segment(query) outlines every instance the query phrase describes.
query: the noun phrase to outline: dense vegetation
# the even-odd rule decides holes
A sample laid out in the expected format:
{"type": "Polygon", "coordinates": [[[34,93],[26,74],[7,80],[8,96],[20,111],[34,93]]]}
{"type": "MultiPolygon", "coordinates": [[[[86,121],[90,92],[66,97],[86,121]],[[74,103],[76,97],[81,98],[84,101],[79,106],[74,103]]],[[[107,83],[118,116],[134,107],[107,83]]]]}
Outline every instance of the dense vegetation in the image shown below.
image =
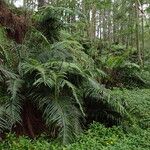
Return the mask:
{"type": "Polygon", "coordinates": [[[124,150],[128,149],[131,150],[136,150],[134,149],[141,150],[149,150],[150,145],[149,142],[150,132],[147,128],[147,130],[143,130],[138,128],[133,130],[135,131],[127,134],[124,133],[121,128],[114,127],[112,128],[107,128],[103,126],[100,124],[96,123],[91,126],[90,129],[83,134],[78,137],[75,143],[65,146],[60,145],[55,142],[50,141],[46,138],[45,137],[32,141],[28,138],[27,137],[23,137],[17,138],[12,136],[8,136],[7,141],[6,141],[0,145],[2,150],[8,149],[11,150],[20,150],[24,149],[41,150],[50,150],[48,149],[55,150],[90,150],[88,149],[95,150],[111,150],[109,149],[115,150],[119,150],[117,149],[124,150]]]}
{"type": "Polygon", "coordinates": [[[135,90],[127,90],[125,89],[122,91],[118,90],[113,90],[113,93],[117,95],[118,99],[124,97],[129,103],[128,109],[130,109],[130,114],[133,118],[135,123],[134,126],[130,126],[130,128],[127,123],[126,126],[120,126],[118,127],[114,126],[111,128],[107,128],[100,124],[95,122],[91,125],[90,125],[89,129],[82,134],[78,135],[77,139],[73,143],[66,146],[62,146],[58,141],[54,141],[50,139],[47,138],[45,134],[35,140],[32,140],[27,137],[19,137],[19,138],[13,135],[8,134],[6,140],[0,145],[0,149],[5,150],[5,149],[16,150],[28,149],[37,150],[35,149],[42,150],[50,150],[48,149],[55,150],[89,150],[87,149],[96,150],[106,149],[119,150],[133,149],[142,150],[148,150],[150,146],[149,142],[150,138],[150,131],[147,125],[149,125],[148,120],[149,116],[150,90],[148,89],[143,89],[141,92],[141,89],[135,90]],[[141,116],[138,115],[140,114],[141,116]]]}
{"type": "Polygon", "coordinates": [[[149,19],[149,1],[130,0],[130,1],[119,0],[115,1],[107,0],[103,1],[89,0],[78,1],[74,0],[70,1],[49,1],[49,4],[39,0],[37,6],[35,1],[24,1],[23,8],[17,8],[8,2],[0,1],[0,105],[0,136],[2,140],[0,147],[2,149],[18,150],[25,149],[64,149],[68,150],[74,149],[81,150],[91,149],[95,150],[100,149],[149,149],[150,125],[149,115],[150,95],[150,91],[149,42],[150,38],[149,19]]]}

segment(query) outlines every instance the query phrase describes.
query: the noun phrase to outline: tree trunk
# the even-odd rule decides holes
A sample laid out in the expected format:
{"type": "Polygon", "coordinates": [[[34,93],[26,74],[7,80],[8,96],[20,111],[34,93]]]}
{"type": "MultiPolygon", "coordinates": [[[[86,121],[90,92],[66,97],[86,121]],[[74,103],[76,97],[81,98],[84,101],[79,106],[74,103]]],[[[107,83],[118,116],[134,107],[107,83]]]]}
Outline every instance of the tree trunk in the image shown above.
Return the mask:
{"type": "Polygon", "coordinates": [[[144,68],[144,51],[145,45],[144,36],[145,38],[144,33],[144,16],[143,3],[141,4],[142,14],[142,53],[143,65],[144,68]]]}
{"type": "Polygon", "coordinates": [[[140,42],[139,29],[139,4],[137,0],[136,1],[135,3],[135,7],[136,11],[135,9],[136,13],[136,44],[138,53],[138,57],[140,65],[143,66],[142,54],[141,51],[140,46],[140,42]]]}

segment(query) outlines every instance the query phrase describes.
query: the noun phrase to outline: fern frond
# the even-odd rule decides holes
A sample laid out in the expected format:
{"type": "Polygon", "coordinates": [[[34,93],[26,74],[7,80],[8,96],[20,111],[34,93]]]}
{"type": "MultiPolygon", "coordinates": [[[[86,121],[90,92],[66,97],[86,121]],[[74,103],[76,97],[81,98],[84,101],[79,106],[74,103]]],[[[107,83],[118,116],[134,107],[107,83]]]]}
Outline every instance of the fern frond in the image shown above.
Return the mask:
{"type": "Polygon", "coordinates": [[[68,87],[69,88],[70,88],[74,97],[76,101],[79,106],[81,113],[82,111],[83,116],[85,116],[85,114],[81,103],[77,95],[77,90],[75,86],[70,82],[66,80],[63,80],[61,87],[63,88],[66,84],[68,87]]]}
{"type": "Polygon", "coordinates": [[[12,122],[10,120],[10,116],[9,116],[6,114],[4,106],[1,106],[0,109],[0,133],[2,133],[2,132],[7,130],[11,130],[12,124],[12,122]]]}
{"type": "Polygon", "coordinates": [[[7,89],[10,94],[11,94],[11,98],[14,99],[15,99],[17,95],[20,91],[20,87],[21,89],[23,82],[24,84],[24,81],[18,78],[16,79],[8,80],[7,82],[8,88],[7,89]]]}
{"type": "Polygon", "coordinates": [[[23,80],[22,80],[18,78],[19,79],[8,80],[7,83],[8,87],[8,91],[11,96],[10,100],[5,104],[6,112],[11,118],[12,125],[13,124],[21,121],[21,114],[22,106],[21,102],[22,100],[20,94],[20,90],[22,87],[23,82],[24,84],[23,80]]]}
{"type": "Polygon", "coordinates": [[[50,127],[54,125],[55,127],[55,131],[57,128],[58,132],[58,138],[63,142],[61,143],[66,144],[74,140],[75,135],[76,135],[79,130],[78,130],[75,128],[81,129],[77,127],[79,125],[76,121],[78,120],[79,123],[79,114],[80,114],[77,109],[77,108],[74,107],[72,103],[71,105],[70,99],[72,98],[66,97],[61,97],[57,99],[53,98],[55,97],[49,96],[51,97],[45,97],[38,99],[39,103],[39,108],[43,110],[43,117],[45,118],[46,124],[50,127]],[[76,123],[76,126],[73,125],[76,123]]]}
{"type": "Polygon", "coordinates": [[[98,83],[97,81],[92,79],[93,78],[88,78],[88,81],[85,82],[83,87],[85,88],[83,88],[85,96],[88,97],[88,96],[98,99],[105,99],[103,98],[108,96],[107,93],[106,88],[98,83]]]}
{"type": "Polygon", "coordinates": [[[69,53],[71,58],[72,58],[73,61],[78,63],[85,67],[89,67],[93,62],[93,61],[83,50],[83,49],[82,45],[78,42],[74,40],[64,40],[60,42],[58,42],[52,45],[52,50],[55,51],[53,50],[58,50],[58,49],[64,52],[65,53],[69,53]]]}
{"type": "Polygon", "coordinates": [[[0,75],[2,75],[6,78],[9,79],[13,79],[17,77],[17,75],[10,71],[6,68],[5,67],[0,65],[0,75]]]}
{"type": "Polygon", "coordinates": [[[58,70],[56,71],[60,70],[62,72],[67,72],[65,73],[69,72],[67,73],[80,74],[82,76],[84,76],[84,72],[81,70],[83,70],[82,66],[78,65],[80,64],[74,63],[63,61],[49,61],[49,62],[45,64],[45,66],[54,70],[58,70]]]}

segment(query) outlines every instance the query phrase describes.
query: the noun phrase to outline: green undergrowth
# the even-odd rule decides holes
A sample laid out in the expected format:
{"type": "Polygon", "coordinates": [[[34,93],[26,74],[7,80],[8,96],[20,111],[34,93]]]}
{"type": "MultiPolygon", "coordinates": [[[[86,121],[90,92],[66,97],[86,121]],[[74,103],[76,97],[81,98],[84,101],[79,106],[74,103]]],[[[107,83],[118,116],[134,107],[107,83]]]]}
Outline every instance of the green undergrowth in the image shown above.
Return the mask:
{"type": "Polygon", "coordinates": [[[123,101],[126,108],[127,112],[131,119],[133,124],[137,125],[144,129],[149,128],[150,126],[150,110],[149,112],[150,104],[150,89],[137,89],[139,88],[133,90],[121,89],[123,90],[117,89],[111,91],[113,97],[119,100],[119,99],[123,101]]]}
{"type": "Polygon", "coordinates": [[[48,138],[44,136],[42,136],[36,140],[32,140],[27,137],[22,136],[18,138],[11,134],[8,134],[6,139],[2,142],[0,144],[0,150],[56,150],[149,150],[150,144],[149,145],[150,138],[149,117],[150,113],[149,109],[150,103],[150,89],[142,89],[128,90],[124,89],[120,90],[119,89],[116,89],[112,90],[112,95],[114,95],[117,99],[121,99],[125,101],[125,106],[126,104],[127,111],[130,116],[132,120],[132,124],[128,125],[128,127],[123,125],[119,126],[118,127],[114,126],[111,128],[107,128],[103,125],[99,123],[95,122],[94,122],[90,126],[88,130],[81,134],[77,136],[77,138],[74,143],[70,144],[66,146],[63,146],[57,143],[57,141],[52,141],[48,138]]]}
{"type": "Polygon", "coordinates": [[[43,137],[33,141],[26,137],[20,137],[18,138],[12,135],[8,135],[7,139],[3,142],[0,145],[0,149],[3,150],[54,150],[111,150],[140,150],[149,150],[150,144],[149,145],[150,137],[150,130],[148,129],[144,130],[144,129],[132,127],[132,130],[129,132],[124,131],[121,127],[117,127],[107,128],[100,124],[95,122],[90,127],[86,132],[78,136],[78,137],[74,143],[66,146],[62,146],[43,137]]]}

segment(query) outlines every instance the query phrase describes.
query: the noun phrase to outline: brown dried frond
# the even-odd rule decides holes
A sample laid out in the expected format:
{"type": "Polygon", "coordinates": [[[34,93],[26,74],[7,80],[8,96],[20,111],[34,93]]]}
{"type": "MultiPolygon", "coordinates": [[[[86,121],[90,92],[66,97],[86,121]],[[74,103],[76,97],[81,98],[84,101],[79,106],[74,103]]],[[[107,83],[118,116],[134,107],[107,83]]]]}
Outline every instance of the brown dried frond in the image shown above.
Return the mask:
{"type": "Polygon", "coordinates": [[[22,43],[23,40],[27,31],[28,25],[27,26],[27,21],[25,17],[26,16],[18,16],[15,14],[11,12],[11,11],[4,2],[0,1],[0,25],[6,28],[7,34],[9,38],[13,39],[18,43],[22,43]]]}

